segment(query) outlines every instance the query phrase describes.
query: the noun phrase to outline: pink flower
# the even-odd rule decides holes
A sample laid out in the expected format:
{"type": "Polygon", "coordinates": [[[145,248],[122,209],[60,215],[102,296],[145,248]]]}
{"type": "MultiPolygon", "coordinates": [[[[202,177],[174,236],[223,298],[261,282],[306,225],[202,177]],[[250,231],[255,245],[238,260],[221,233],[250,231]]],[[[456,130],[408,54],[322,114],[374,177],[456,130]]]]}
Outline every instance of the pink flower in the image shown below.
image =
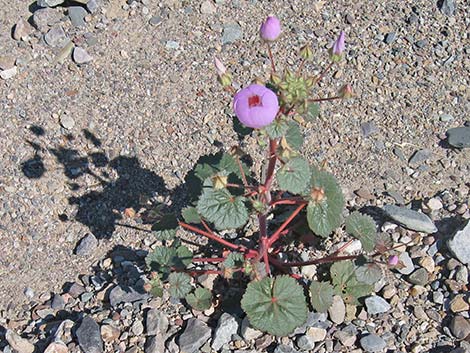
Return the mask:
{"type": "Polygon", "coordinates": [[[341,31],[339,36],[335,42],[332,48],[332,54],[334,55],[341,56],[342,54],[345,49],[345,35],[344,31],[341,31]]]}
{"type": "Polygon", "coordinates": [[[234,97],[233,106],[235,113],[242,124],[252,128],[261,128],[270,124],[275,118],[279,110],[278,98],[274,92],[264,86],[256,84],[252,84],[238,92],[234,97]]]}
{"type": "Polygon", "coordinates": [[[394,255],[393,255],[388,258],[388,265],[392,266],[396,266],[398,264],[399,260],[398,256],[394,255]]]}
{"type": "Polygon", "coordinates": [[[274,16],[268,16],[264,23],[263,22],[260,28],[260,34],[261,38],[267,41],[272,41],[276,40],[279,36],[281,32],[281,24],[279,20],[274,16]]]}

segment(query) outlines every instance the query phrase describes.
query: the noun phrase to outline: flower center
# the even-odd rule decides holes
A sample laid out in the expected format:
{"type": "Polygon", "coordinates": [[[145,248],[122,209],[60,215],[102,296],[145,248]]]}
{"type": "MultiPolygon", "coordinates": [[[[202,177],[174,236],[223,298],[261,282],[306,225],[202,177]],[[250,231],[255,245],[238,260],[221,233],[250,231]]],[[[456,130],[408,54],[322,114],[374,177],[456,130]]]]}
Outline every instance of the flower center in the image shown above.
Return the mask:
{"type": "Polygon", "coordinates": [[[248,102],[249,108],[257,107],[258,106],[262,106],[262,104],[261,97],[258,95],[253,95],[248,98],[248,102]]]}

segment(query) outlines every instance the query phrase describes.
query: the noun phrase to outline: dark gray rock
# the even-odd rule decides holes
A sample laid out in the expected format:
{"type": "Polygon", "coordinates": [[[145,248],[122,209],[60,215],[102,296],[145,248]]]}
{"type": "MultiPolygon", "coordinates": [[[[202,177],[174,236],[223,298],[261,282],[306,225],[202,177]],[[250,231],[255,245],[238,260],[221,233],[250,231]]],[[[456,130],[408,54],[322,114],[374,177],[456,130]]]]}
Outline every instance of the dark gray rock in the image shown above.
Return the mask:
{"type": "Polygon", "coordinates": [[[427,284],[429,280],[429,276],[427,270],[423,268],[418,269],[408,276],[408,282],[414,284],[423,286],[427,284]]]}
{"type": "Polygon", "coordinates": [[[377,314],[384,313],[388,311],[391,307],[389,303],[384,299],[382,297],[375,295],[373,295],[365,299],[365,303],[367,310],[368,313],[372,315],[377,314]]]}
{"type": "Polygon", "coordinates": [[[242,29],[240,25],[236,23],[232,23],[230,24],[226,24],[223,29],[222,39],[222,43],[223,45],[228,44],[230,44],[241,39],[243,35],[243,33],[242,29]]]}
{"type": "Polygon", "coordinates": [[[415,152],[412,156],[409,161],[410,164],[421,164],[432,157],[432,153],[431,150],[427,149],[423,149],[415,152]]]}
{"type": "Polygon", "coordinates": [[[57,294],[54,294],[51,304],[51,308],[55,310],[63,309],[65,306],[65,302],[61,295],[57,294]]]}
{"type": "Polygon", "coordinates": [[[363,123],[360,126],[362,135],[365,137],[369,137],[369,136],[374,134],[378,132],[379,130],[375,124],[371,121],[363,123]]]}
{"type": "Polygon", "coordinates": [[[85,316],[82,321],[79,327],[76,331],[76,334],[79,345],[84,353],[103,353],[103,342],[101,337],[100,328],[93,318],[89,316],[85,316]]]}
{"type": "Polygon", "coordinates": [[[448,16],[452,16],[455,14],[456,6],[455,0],[439,0],[438,3],[439,10],[445,15],[448,16]]]}
{"type": "Polygon", "coordinates": [[[284,344],[280,344],[275,348],[274,353],[300,353],[299,351],[288,345],[284,344]]]}
{"type": "Polygon", "coordinates": [[[67,292],[70,295],[74,298],[76,298],[85,292],[85,288],[81,285],[75,282],[69,287],[69,288],[67,292]]]}
{"type": "Polygon", "coordinates": [[[47,31],[49,27],[59,23],[61,16],[58,12],[53,9],[47,8],[39,9],[34,12],[33,17],[33,23],[35,27],[43,33],[47,31]]]}
{"type": "Polygon", "coordinates": [[[386,342],[380,337],[374,334],[370,334],[366,336],[365,336],[360,339],[360,343],[363,349],[367,352],[378,352],[383,350],[386,346],[386,342]]]}
{"type": "Polygon", "coordinates": [[[146,340],[144,349],[144,353],[160,353],[165,352],[165,340],[163,336],[162,335],[159,335],[155,336],[149,336],[146,340]]]}
{"type": "Polygon", "coordinates": [[[464,339],[468,336],[470,335],[470,324],[468,320],[461,316],[455,316],[452,320],[449,327],[452,334],[458,339],[464,339]]]}
{"type": "Polygon", "coordinates": [[[64,3],[65,0],[37,0],[37,5],[41,7],[54,7],[63,3],[64,3]]]}
{"type": "Polygon", "coordinates": [[[386,205],[382,208],[388,216],[405,227],[412,230],[425,233],[433,233],[437,232],[437,228],[434,224],[429,217],[422,213],[406,208],[393,205],[386,205]]]}
{"type": "Polygon", "coordinates": [[[74,27],[85,27],[86,23],[84,19],[87,14],[88,14],[86,10],[83,7],[79,6],[72,6],[68,7],[68,15],[74,27]]]}
{"type": "Polygon", "coordinates": [[[232,335],[237,334],[239,324],[236,318],[231,315],[227,313],[223,313],[220,317],[216,328],[214,334],[211,346],[215,350],[217,351],[221,349],[223,345],[227,344],[231,341],[232,335]]]}
{"type": "Polygon", "coordinates": [[[181,353],[192,353],[198,351],[201,346],[208,341],[211,336],[211,329],[203,322],[199,320],[194,318],[190,318],[184,331],[179,338],[179,342],[178,342],[181,353]]]}
{"type": "Polygon", "coordinates": [[[388,33],[387,33],[384,39],[384,42],[387,44],[391,44],[394,40],[395,42],[396,37],[396,33],[394,32],[390,32],[388,33]]]}
{"type": "Polygon", "coordinates": [[[53,47],[63,47],[69,40],[61,26],[56,26],[52,28],[45,34],[44,39],[47,44],[53,47]]]}
{"type": "Polygon", "coordinates": [[[161,311],[157,309],[151,309],[147,311],[145,324],[146,326],[146,331],[148,335],[165,334],[169,326],[169,322],[166,314],[161,311]]]}
{"type": "Polygon", "coordinates": [[[459,261],[465,264],[470,264],[470,222],[468,222],[462,230],[456,232],[452,238],[448,240],[447,244],[450,251],[459,261]]]}
{"type": "Polygon", "coordinates": [[[450,129],[446,132],[447,138],[447,142],[452,146],[458,148],[466,148],[470,147],[470,127],[459,127],[450,129]]]}
{"type": "Polygon", "coordinates": [[[81,256],[88,256],[92,254],[93,254],[98,245],[98,241],[94,235],[92,234],[88,234],[80,240],[77,246],[75,251],[76,255],[81,256]]]}
{"type": "Polygon", "coordinates": [[[120,304],[125,303],[131,303],[139,301],[147,300],[150,294],[143,292],[138,292],[133,288],[122,285],[118,285],[112,289],[109,295],[109,300],[112,307],[116,307],[120,304]]]}

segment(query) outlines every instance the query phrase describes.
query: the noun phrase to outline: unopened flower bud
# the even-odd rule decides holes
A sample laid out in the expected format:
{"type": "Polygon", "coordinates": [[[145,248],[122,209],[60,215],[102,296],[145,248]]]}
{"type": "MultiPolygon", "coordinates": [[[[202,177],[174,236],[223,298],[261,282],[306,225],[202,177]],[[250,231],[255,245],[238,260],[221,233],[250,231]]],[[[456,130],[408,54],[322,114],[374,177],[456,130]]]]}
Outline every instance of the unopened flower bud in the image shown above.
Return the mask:
{"type": "Polygon", "coordinates": [[[228,73],[224,73],[226,74],[220,75],[219,74],[218,79],[220,83],[221,83],[223,87],[227,87],[232,85],[232,78],[230,74],[228,73]]]}
{"type": "Polygon", "coordinates": [[[339,96],[345,99],[348,99],[353,97],[353,90],[351,85],[347,84],[340,89],[339,96]]]}
{"type": "Polygon", "coordinates": [[[260,28],[260,35],[262,39],[268,41],[272,41],[276,40],[279,36],[281,32],[281,24],[279,20],[274,16],[268,16],[266,20],[262,24],[260,28]]]}
{"type": "Polygon", "coordinates": [[[216,57],[214,57],[214,65],[217,71],[218,75],[222,75],[226,73],[226,69],[223,63],[216,57]]]}
{"type": "Polygon", "coordinates": [[[344,31],[341,31],[339,36],[335,42],[330,50],[330,53],[331,59],[335,62],[341,61],[343,52],[345,49],[345,35],[344,31]]]}
{"type": "Polygon", "coordinates": [[[305,59],[306,60],[311,60],[313,57],[313,52],[311,48],[308,44],[305,44],[300,50],[300,54],[301,58],[305,59]]]}
{"type": "Polygon", "coordinates": [[[397,255],[391,255],[393,256],[389,256],[388,261],[388,265],[391,266],[396,266],[398,264],[399,260],[399,259],[397,255]]]}

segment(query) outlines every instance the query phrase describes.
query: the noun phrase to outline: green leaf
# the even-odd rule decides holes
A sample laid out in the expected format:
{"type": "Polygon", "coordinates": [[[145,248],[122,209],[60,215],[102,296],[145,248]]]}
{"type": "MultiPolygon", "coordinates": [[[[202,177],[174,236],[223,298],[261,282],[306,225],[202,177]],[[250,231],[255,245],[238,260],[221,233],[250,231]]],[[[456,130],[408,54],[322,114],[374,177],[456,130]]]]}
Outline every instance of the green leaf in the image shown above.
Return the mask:
{"type": "Polygon", "coordinates": [[[305,115],[305,120],[311,122],[315,120],[320,114],[320,107],[318,103],[309,103],[307,110],[307,112],[305,115]]]}
{"type": "Polygon", "coordinates": [[[349,216],[346,220],[346,231],[352,235],[356,238],[360,240],[363,248],[366,252],[370,252],[374,250],[376,239],[376,226],[374,220],[370,216],[362,214],[356,211],[349,215],[349,216]]]}
{"type": "Polygon", "coordinates": [[[373,286],[369,284],[361,282],[357,279],[355,272],[355,267],[352,261],[340,261],[333,264],[330,269],[330,272],[335,292],[342,296],[345,302],[358,305],[359,303],[358,299],[369,294],[373,290],[373,286]]]}
{"type": "Polygon", "coordinates": [[[249,283],[241,302],[241,306],[246,313],[252,326],[257,329],[278,336],[287,336],[306,321],[308,311],[304,294],[303,289],[294,279],[286,275],[273,278],[267,277],[259,281],[249,283]]]}
{"type": "Polygon", "coordinates": [[[171,296],[179,298],[183,298],[190,292],[192,288],[191,283],[191,277],[185,273],[179,272],[174,272],[169,275],[169,282],[170,286],[169,290],[171,296]]]}
{"type": "Polygon", "coordinates": [[[206,288],[197,288],[194,293],[191,293],[187,295],[185,299],[188,303],[192,307],[196,310],[202,311],[206,310],[210,308],[212,303],[212,296],[211,291],[206,288]]]}
{"type": "Polygon", "coordinates": [[[162,297],[163,295],[163,285],[161,280],[158,276],[150,281],[151,287],[150,293],[155,297],[162,297]]]}
{"type": "Polygon", "coordinates": [[[182,245],[177,248],[176,252],[176,256],[174,259],[174,267],[182,269],[187,267],[191,263],[193,259],[193,255],[191,251],[186,246],[182,245]]]}
{"type": "Polygon", "coordinates": [[[340,226],[342,218],[342,212],[344,205],[344,200],[341,189],[336,180],[331,174],[325,171],[321,171],[317,169],[313,169],[311,183],[310,199],[307,209],[307,219],[310,229],[316,234],[323,237],[327,237],[334,229],[340,226]]]}
{"type": "Polygon", "coordinates": [[[312,281],[310,288],[311,303],[313,308],[319,312],[326,312],[333,302],[334,289],[332,285],[328,282],[324,282],[312,281]]]}
{"type": "Polygon", "coordinates": [[[155,233],[157,239],[162,240],[169,240],[173,239],[176,235],[176,230],[178,226],[178,222],[174,214],[166,214],[161,217],[161,219],[152,226],[152,229],[155,233]]]}
{"type": "Polygon", "coordinates": [[[274,139],[282,137],[287,131],[289,127],[287,123],[284,119],[275,119],[271,124],[265,127],[265,129],[268,135],[271,139],[274,139]]]}
{"type": "Polygon", "coordinates": [[[153,271],[164,273],[169,273],[172,268],[183,269],[187,267],[192,261],[192,252],[185,246],[180,246],[176,249],[174,248],[162,247],[158,247],[151,253],[146,257],[146,262],[148,267],[153,271]]]}
{"type": "Polygon", "coordinates": [[[225,268],[241,268],[244,266],[245,260],[243,254],[235,252],[231,252],[227,257],[223,263],[225,268]]]}
{"type": "Polygon", "coordinates": [[[244,202],[246,198],[239,196],[234,196],[226,189],[219,189],[205,188],[197,204],[197,209],[200,214],[209,221],[213,223],[218,230],[237,228],[242,226],[248,221],[248,212],[244,202]]]}
{"type": "Polygon", "coordinates": [[[296,194],[303,192],[306,188],[309,183],[310,172],[310,168],[308,162],[304,159],[300,157],[297,157],[290,160],[282,166],[276,175],[279,186],[281,190],[287,191],[296,194]]]}
{"type": "Polygon", "coordinates": [[[355,274],[358,280],[358,281],[362,282],[366,284],[373,285],[377,282],[383,277],[383,273],[382,270],[378,264],[372,263],[366,263],[362,265],[357,267],[355,271],[355,274]]]}
{"type": "Polygon", "coordinates": [[[285,137],[288,144],[292,149],[297,150],[302,146],[303,142],[303,136],[299,127],[298,123],[292,122],[291,121],[288,125],[288,129],[286,133],[285,132],[285,137]]]}
{"type": "Polygon", "coordinates": [[[197,224],[201,223],[201,219],[195,207],[187,207],[182,210],[182,216],[186,223],[192,223],[197,224]]]}

